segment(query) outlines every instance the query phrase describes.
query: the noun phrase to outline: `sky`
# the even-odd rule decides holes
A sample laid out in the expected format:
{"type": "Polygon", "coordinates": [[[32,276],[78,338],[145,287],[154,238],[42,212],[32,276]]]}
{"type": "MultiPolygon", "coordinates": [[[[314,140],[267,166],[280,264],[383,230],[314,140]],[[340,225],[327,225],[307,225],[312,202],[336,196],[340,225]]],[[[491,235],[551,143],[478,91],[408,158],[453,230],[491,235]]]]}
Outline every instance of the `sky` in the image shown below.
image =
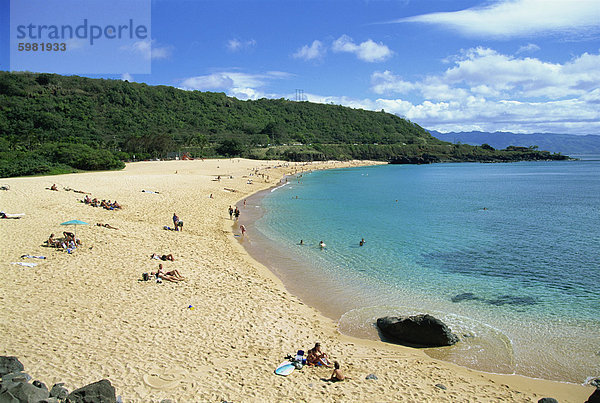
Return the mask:
{"type": "MultiPolygon", "coordinates": [[[[337,104],[370,110],[384,110],[410,120],[427,129],[441,131],[509,131],[523,133],[541,133],[600,134],[600,0],[235,0],[103,0],[102,4],[139,2],[137,11],[150,11],[151,20],[146,38],[134,38],[126,43],[109,42],[113,49],[92,48],[110,67],[100,74],[84,64],[91,59],[82,56],[77,60],[63,58],[60,64],[71,74],[142,82],[151,85],[168,85],[187,90],[223,92],[239,99],[280,98],[337,104]],[[136,56],[139,66],[123,63],[131,55],[136,56]]],[[[15,3],[35,0],[11,0],[12,9],[2,0],[0,11],[0,70],[10,70],[16,59],[12,52],[14,28],[7,28],[18,16],[9,14],[18,8],[15,3]]],[[[119,15],[118,8],[92,14],[106,24],[119,15]]],[[[54,64],[40,60],[39,71],[56,72],[54,64]]],[[[67,0],[42,0],[46,2],[69,4],[67,0]]],[[[60,13],[70,15],[67,6],[60,13]]]]}

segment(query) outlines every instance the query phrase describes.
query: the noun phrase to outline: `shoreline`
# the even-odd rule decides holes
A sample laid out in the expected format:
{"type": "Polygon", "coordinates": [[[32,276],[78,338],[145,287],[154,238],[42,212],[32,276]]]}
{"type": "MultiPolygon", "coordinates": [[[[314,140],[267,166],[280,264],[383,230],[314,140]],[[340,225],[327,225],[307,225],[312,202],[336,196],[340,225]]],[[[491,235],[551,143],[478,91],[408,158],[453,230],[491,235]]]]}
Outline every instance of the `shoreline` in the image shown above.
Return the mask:
{"type": "MultiPolygon", "coordinates": [[[[379,338],[374,338],[372,334],[361,333],[355,334],[346,332],[350,329],[343,322],[344,316],[357,310],[362,310],[362,306],[353,307],[349,300],[344,303],[351,306],[339,308],[335,305],[339,298],[351,299],[356,291],[350,293],[343,296],[337,291],[341,285],[323,276],[316,267],[304,262],[296,250],[298,243],[278,243],[274,247],[273,242],[266,234],[254,229],[250,242],[237,240],[251,256],[280,279],[284,287],[291,293],[308,305],[314,307],[321,314],[333,321],[340,334],[362,340],[375,341],[388,345],[379,338]],[[336,288],[336,293],[334,297],[314,290],[307,291],[303,284],[312,284],[318,282],[324,290],[336,288]]],[[[514,371],[510,372],[499,372],[487,370],[476,365],[469,366],[443,358],[448,355],[441,349],[431,349],[415,349],[423,352],[431,358],[488,374],[502,376],[520,376],[526,379],[556,382],[573,385],[586,384],[567,380],[543,378],[533,375],[519,374],[514,371]]],[[[268,212],[261,201],[272,192],[284,185],[276,185],[247,196],[248,206],[252,215],[250,219],[240,220],[247,228],[255,229],[255,223],[268,212]],[[252,213],[254,206],[261,212],[257,214],[252,213]]],[[[243,208],[242,199],[237,206],[243,208]]],[[[347,292],[346,286],[341,286],[347,292]]]]}
{"type": "MultiPolygon", "coordinates": [[[[179,401],[261,401],[296,400],[327,401],[500,401],[532,401],[548,395],[564,402],[584,401],[594,388],[509,375],[486,374],[430,358],[421,351],[342,335],[337,331],[337,324],[289,292],[277,276],[249,255],[233,234],[226,207],[272,185],[302,164],[233,159],[227,160],[145,162],[130,164],[122,171],[75,174],[47,177],[2,179],[11,185],[0,206],[6,213],[26,213],[21,220],[1,220],[4,246],[0,252],[5,279],[0,286],[0,335],[5,341],[0,348],[0,354],[18,356],[31,376],[49,383],[65,381],[67,388],[108,378],[126,402],[171,399],[179,401]],[[331,372],[322,368],[306,368],[282,379],[272,372],[285,355],[310,347],[318,340],[334,359],[339,359],[351,381],[331,385],[320,380],[331,372]],[[39,246],[49,233],[65,230],[59,224],[75,217],[93,225],[76,228],[85,246],[71,255],[39,246]],[[158,263],[148,258],[154,252],[175,254],[176,260],[165,265],[181,271],[188,280],[179,284],[140,282],[141,273],[155,270],[158,263]],[[124,209],[112,212],[94,208],[75,201],[82,196],[61,190],[65,187],[87,191],[100,198],[117,199],[124,209]],[[49,256],[35,267],[26,268],[10,264],[26,253],[49,256]],[[162,230],[176,211],[186,225],[181,233],[162,230]],[[248,184],[249,174],[257,168],[270,177],[248,184]],[[61,192],[43,190],[56,181],[61,192]],[[95,222],[114,225],[117,230],[94,226],[95,222]],[[377,381],[364,380],[371,372],[377,375],[377,381]],[[142,189],[161,192],[156,194],[141,193],[142,189]]],[[[324,163],[311,166],[324,168],[341,167],[349,163],[324,163]]]]}

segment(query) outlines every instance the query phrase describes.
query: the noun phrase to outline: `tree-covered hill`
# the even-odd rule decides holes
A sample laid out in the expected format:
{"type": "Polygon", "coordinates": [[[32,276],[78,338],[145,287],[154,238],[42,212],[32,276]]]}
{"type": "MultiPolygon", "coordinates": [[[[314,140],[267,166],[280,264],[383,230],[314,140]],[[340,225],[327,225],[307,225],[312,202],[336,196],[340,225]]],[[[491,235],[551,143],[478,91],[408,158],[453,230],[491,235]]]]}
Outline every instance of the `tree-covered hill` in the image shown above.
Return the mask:
{"type": "Polygon", "coordinates": [[[340,106],[267,99],[243,101],[218,93],[186,91],[166,86],[152,86],[130,82],[48,74],[0,72],[0,177],[68,171],[74,169],[119,169],[127,159],[163,158],[175,152],[186,152],[193,157],[232,156],[236,155],[254,158],[282,158],[296,160],[364,158],[410,162],[427,162],[435,160],[463,160],[476,157],[482,153],[492,159],[492,151],[480,147],[464,146],[459,150],[432,136],[418,125],[389,113],[367,111],[340,106]]]}

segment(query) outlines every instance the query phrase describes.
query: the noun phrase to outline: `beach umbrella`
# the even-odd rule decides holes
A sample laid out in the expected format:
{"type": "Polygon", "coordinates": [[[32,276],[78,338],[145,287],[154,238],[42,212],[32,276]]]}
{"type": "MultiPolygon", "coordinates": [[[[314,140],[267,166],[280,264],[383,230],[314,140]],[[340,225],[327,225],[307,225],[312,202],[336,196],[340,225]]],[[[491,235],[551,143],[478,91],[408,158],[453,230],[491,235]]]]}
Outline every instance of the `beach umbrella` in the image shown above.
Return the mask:
{"type": "Polygon", "coordinates": [[[76,226],[79,225],[89,225],[89,224],[80,220],[74,220],[76,219],[68,221],[67,221],[60,224],[61,225],[72,225],[75,227],[74,232],[74,236],[76,233],[76,226]]]}

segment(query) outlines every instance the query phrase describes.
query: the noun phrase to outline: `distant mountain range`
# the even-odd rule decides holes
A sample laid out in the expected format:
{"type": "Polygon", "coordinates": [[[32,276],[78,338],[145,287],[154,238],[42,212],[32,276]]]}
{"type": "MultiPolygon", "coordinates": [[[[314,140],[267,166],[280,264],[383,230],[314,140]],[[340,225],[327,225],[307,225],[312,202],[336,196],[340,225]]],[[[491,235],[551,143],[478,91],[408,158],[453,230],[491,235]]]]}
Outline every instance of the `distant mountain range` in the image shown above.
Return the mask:
{"type": "Polygon", "coordinates": [[[532,146],[537,146],[542,150],[569,155],[581,155],[600,154],[600,135],[577,135],[545,133],[522,134],[507,132],[458,132],[442,133],[435,131],[429,131],[433,136],[441,140],[453,143],[460,143],[472,145],[478,145],[487,144],[497,149],[503,149],[510,145],[527,147],[532,146]]]}

